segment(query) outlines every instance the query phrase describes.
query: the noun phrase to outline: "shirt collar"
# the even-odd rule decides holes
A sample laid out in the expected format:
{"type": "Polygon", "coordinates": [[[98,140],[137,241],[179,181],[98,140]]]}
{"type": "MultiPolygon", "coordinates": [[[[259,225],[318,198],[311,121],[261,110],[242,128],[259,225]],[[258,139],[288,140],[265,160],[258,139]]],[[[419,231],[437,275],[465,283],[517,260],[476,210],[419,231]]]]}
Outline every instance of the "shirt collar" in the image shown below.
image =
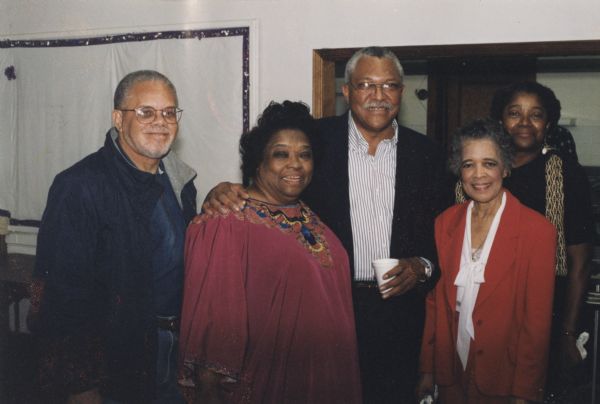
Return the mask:
{"type": "MultiPolygon", "coordinates": [[[[351,111],[348,111],[349,142],[349,146],[353,149],[362,151],[366,154],[368,151],[368,143],[362,135],[357,127],[352,115],[351,111]]],[[[392,124],[394,131],[394,136],[390,139],[385,139],[381,142],[384,144],[390,144],[396,147],[398,140],[398,124],[396,119],[392,120],[392,124]]]]}

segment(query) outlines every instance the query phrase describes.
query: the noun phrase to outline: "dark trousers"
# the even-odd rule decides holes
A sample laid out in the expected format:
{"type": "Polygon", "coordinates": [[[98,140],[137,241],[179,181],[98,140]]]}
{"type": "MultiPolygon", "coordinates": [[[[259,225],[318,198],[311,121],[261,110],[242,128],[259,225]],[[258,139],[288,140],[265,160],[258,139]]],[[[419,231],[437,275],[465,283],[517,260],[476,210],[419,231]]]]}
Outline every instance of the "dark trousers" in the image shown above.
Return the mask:
{"type": "MultiPolygon", "coordinates": [[[[178,340],[178,333],[168,330],[158,329],[157,369],[156,386],[157,397],[151,404],[184,404],[184,399],[179,389],[177,381],[178,340]]],[[[103,404],[125,404],[121,402],[113,400],[109,398],[104,398],[103,404]]]]}
{"type": "Polygon", "coordinates": [[[418,379],[418,359],[423,328],[424,310],[423,297],[415,293],[383,300],[377,288],[353,287],[353,295],[357,332],[364,404],[375,403],[379,404],[392,403],[414,403],[416,383],[418,379]]]}

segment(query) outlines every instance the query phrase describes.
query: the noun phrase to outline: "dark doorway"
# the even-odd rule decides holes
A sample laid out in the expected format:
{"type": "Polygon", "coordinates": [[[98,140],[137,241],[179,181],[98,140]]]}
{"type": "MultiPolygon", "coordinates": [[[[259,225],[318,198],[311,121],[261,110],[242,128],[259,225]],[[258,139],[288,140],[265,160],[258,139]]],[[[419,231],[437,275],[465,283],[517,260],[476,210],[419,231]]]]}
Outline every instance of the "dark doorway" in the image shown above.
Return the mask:
{"type": "Polygon", "coordinates": [[[435,138],[439,143],[447,145],[456,129],[474,118],[480,118],[488,116],[491,100],[496,90],[501,87],[517,81],[530,80],[535,80],[536,70],[536,62],[534,57],[508,57],[498,58],[486,57],[484,58],[458,58],[434,60],[428,61],[428,85],[429,91],[427,125],[427,134],[435,138]]]}

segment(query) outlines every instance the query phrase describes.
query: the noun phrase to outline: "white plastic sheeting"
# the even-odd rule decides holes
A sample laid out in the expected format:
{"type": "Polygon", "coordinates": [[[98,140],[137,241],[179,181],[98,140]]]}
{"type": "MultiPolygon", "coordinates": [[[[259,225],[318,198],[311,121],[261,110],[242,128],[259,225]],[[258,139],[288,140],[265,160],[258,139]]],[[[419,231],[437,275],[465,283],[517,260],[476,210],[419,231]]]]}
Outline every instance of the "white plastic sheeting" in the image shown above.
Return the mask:
{"type": "Polygon", "coordinates": [[[175,150],[183,160],[195,168],[199,175],[196,181],[200,201],[211,187],[221,180],[239,180],[238,140],[243,128],[243,36],[221,36],[210,38],[163,39],[98,45],[0,49],[0,209],[9,211],[12,218],[20,220],[40,220],[45,205],[48,190],[55,175],[100,147],[111,124],[112,99],[117,82],[127,73],[141,69],[153,69],[162,72],[172,80],[178,91],[180,107],[184,110],[175,150]]]}

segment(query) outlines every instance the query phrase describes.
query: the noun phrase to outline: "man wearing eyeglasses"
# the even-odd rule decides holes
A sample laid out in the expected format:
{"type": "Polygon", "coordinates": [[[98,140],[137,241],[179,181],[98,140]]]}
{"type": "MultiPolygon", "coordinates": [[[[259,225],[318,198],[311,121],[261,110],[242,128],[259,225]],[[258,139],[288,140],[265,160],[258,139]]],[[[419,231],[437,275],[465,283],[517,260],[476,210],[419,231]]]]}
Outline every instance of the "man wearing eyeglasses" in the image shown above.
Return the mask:
{"type": "Polygon", "coordinates": [[[346,247],[353,264],[353,293],[364,401],[368,403],[413,403],[417,378],[418,360],[424,317],[424,297],[437,278],[433,272],[437,261],[433,233],[434,218],[450,203],[451,193],[445,170],[445,155],[429,138],[396,123],[403,92],[403,68],[395,55],[387,48],[369,47],[357,51],[347,63],[342,90],[350,110],[341,116],[321,119],[319,123],[322,133],[320,151],[324,158],[316,163],[312,182],[303,198],[332,229],[346,247]],[[388,272],[389,280],[380,290],[375,282],[371,263],[375,258],[399,258],[399,265],[388,272]]]}
{"type": "Polygon", "coordinates": [[[58,175],[53,182],[39,231],[34,290],[32,325],[42,344],[42,383],[49,385],[53,391],[65,395],[68,403],[183,403],[176,382],[177,346],[183,282],[183,249],[185,228],[196,211],[195,172],[176,157],[171,148],[176,137],[181,113],[175,88],[168,78],[158,72],[145,70],[130,73],[121,80],[114,94],[113,127],[108,131],[103,147],[58,175]]]}
{"type": "MultiPolygon", "coordinates": [[[[429,138],[396,123],[403,92],[403,68],[395,55],[387,48],[369,47],[357,51],[347,63],[343,91],[350,110],[341,116],[320,119],[318,123],[322,133],[318,144],[320,160],[316,161],[312,181],[301,197],[339,237],[347,250],[352,263],[353,293],[364,403],[413,403],[418,373],[418,358],[424,318],[424,297],[437,278],[435,269],[436,257],[433,231],[434,217],[450,204],[452,195],[445,168],[445,154],[429,138]],[[399,264],[388,272],[389,280],[381,289],[377,287],[371,265],[372,260],[386,257],[399,258],[399,264]]],[[[203,207],[208,213],[243,207],[244,189],[235,184],[221,183],[211,191],[203,207]]]]}

